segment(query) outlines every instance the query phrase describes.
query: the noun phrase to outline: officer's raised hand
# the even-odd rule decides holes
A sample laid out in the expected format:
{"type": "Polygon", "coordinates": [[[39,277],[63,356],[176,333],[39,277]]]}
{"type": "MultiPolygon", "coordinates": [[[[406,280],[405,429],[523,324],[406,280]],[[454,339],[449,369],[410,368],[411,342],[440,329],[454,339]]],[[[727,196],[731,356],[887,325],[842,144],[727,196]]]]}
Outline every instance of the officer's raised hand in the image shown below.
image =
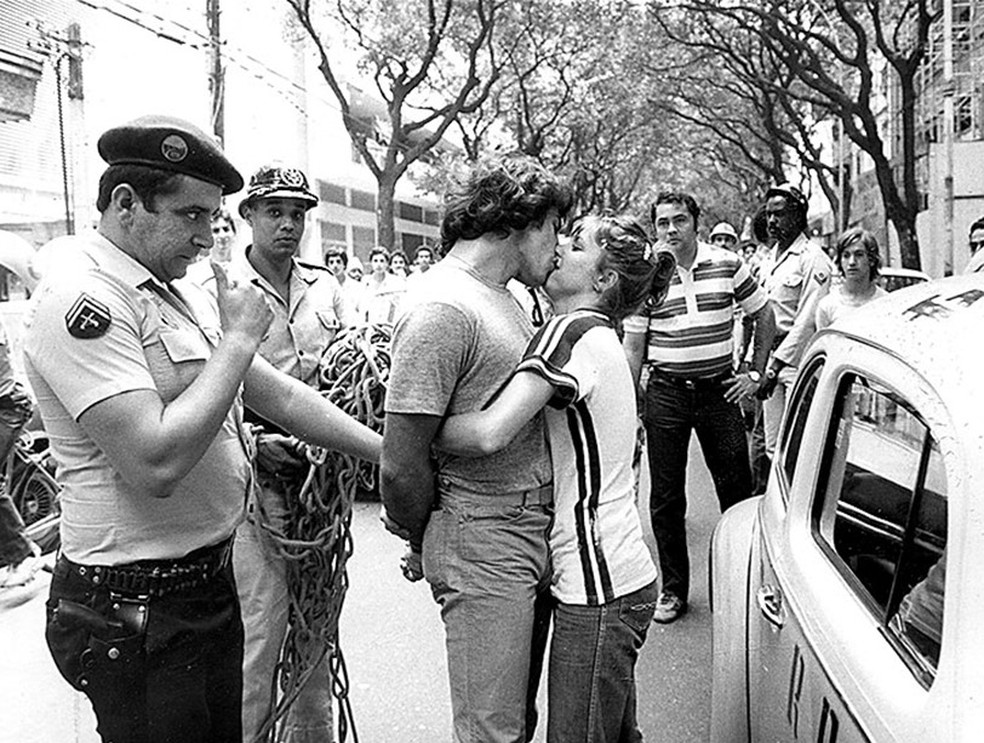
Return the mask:
{"type": "Polygon", "coordinates": [[[225,269],[220,263],[212,262],[211,266],[215,277],[217,290],[216,294],[223,333],[227,335],[238,332],[255,341],[258,346],[273,319],[273,312],[261,290],[249,283],[230,280],[225,269]]]}

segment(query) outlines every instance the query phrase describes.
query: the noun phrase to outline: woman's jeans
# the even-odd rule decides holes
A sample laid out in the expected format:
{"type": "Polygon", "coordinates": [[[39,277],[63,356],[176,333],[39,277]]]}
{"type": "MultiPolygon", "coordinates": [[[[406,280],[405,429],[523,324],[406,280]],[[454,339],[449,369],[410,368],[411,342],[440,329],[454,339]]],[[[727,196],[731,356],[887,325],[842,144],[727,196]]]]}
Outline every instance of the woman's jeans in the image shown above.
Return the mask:
{"type": "Polygon", "coordinates": [[[637,697],[635,679],[635,666],[653,616],[658,593],[654,582],[639,590],[602,606],[587,606],[558,603],[555,607],[553,637],[550,650],[548,685],[548,743],[634,743],[643,739],[636,717],[637,697]]]}

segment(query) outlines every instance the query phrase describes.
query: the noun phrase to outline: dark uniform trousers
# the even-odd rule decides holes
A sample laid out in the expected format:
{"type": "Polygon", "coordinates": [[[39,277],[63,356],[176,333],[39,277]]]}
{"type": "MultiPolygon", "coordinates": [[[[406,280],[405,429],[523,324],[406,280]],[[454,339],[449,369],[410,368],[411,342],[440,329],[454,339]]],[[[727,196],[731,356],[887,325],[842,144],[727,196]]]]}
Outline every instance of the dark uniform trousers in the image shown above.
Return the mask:
{"type": "Polygon", "coordinates": [[[196,551],[178,561],[146,561],[123,567],[101,568],[77,565],[60,556],[56,562],[47,607],[46,641],[58,669],[70,684],[88,696],[96,714],[98,731],[105,742],[216,742],[241,743],[241,722],[243,631],[228,543],[196,551]]]}
{"type": "Polygon", "coordinates": [[[696,432],[722,511],[751,495],[751,477],[746,435],[740,406],[724,399],[726,376],[708,380],[686,380],[659,373],[653,370],[647,388],[644,415],[651,480],[650,512],[660,563],[663,591],[672,592],[686,603],[689,591],[689,558],[686,535],[686,476],[691,433],[696,432]]]}

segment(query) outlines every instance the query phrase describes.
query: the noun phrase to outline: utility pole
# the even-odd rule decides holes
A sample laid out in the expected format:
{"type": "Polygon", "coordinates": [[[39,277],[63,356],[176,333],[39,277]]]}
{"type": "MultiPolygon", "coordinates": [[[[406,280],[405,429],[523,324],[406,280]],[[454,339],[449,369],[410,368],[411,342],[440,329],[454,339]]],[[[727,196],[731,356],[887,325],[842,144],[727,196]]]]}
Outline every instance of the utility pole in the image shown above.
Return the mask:
{"type": "Polygon", "coordinates": [[[64,98],[74,101],[82,101],[84,97],[82,72],[83,46],[79,23],[71,23],[64,32],[54,31],[35,21],[32,25],[38,31],[39,39],[28,43],[31,48],[46,56],[53,64],[56,80],[57,113],[66,234],[73,235],[76,229],[73,199],[73,189],[70,183],[70,166],[67,140],[70,136],[70,128],[66,124],[66,113],[64,109],[64,98]],[[67,76],[62,71],[62,61],[68,62],[67,76]]]}
{"type": "Polygon", "coordinates": [[[954,270],[954,249],[953,226],[954,200],[953,156],[954,146],[954,99],[955,87],[953,67],[953,0],[943,0],[943,105],[944,181],[944,212],[943,216],[944,228],[944,275],[952,274],[954,270]]]}
{"type": "Polygon", "coordinates": [[[220,13],[219,0],[206,0],[206,11],[211,53],[211,65],[209,77],[209,86],[211,97],[211,120],[213,132],[220,142],[224,142],[224,98],[225,94],[224,77],[224,68],[222,59],[220,25],[220,13]]]}

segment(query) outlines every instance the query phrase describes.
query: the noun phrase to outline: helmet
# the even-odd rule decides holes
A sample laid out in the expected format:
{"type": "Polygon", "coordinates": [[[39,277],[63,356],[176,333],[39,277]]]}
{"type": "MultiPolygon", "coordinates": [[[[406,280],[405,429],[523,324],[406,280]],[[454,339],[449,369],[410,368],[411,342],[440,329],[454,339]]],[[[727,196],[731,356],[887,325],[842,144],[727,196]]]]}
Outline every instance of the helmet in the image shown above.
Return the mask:
{"type": "Polygon", "coordinates": [[[738,236],[733,227],[728,222],[720,222],[711,230],[710,235],[711,240],[718,235],[729,236],[737,242],[738,236]]]}

